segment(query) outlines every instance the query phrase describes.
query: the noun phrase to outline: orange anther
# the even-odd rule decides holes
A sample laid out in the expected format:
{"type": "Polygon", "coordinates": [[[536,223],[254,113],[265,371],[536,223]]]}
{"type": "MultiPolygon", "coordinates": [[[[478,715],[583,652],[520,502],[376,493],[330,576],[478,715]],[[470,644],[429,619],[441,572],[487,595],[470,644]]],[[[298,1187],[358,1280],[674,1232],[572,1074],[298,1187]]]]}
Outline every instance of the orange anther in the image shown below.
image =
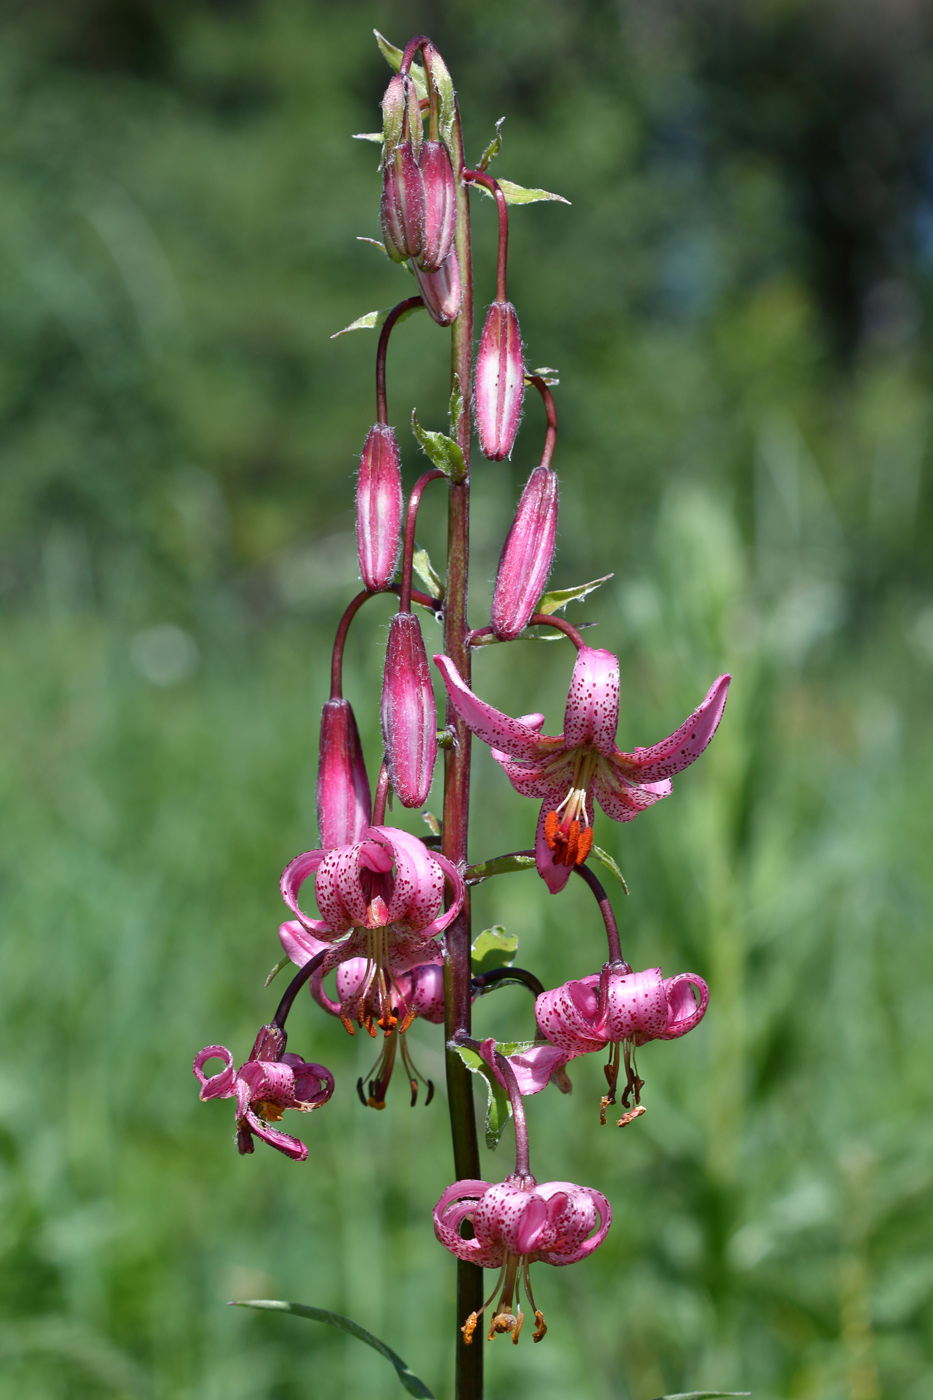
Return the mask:
{"type": "Polygon", "coordinates": [[[461,1328],[464,1338],[464,1344],[469,1346],[472,1342],[474,1333],[478,1323],[478,1313],[472,1312],[467,1319],[465,1323],[461,1328]]]}
{"type": "Polygon", "coordinates": [[[349,1017],[342,1013],[339,1018],[345,1029],[351,1036],[355,1035],[355,1030],[349,1017]]]}
{"type": "Polygon", "coordinates": [[[560,823],[560,819],[556,811],[551,811],[546,815],[544,825],[544,834],[546,843],[551,851],[556,851],[557,841],[557,834],[560,823]]]}
{"type": "Polygon", "coordinates": [[[547,1332],[547,1328],[543,1314],[540,1310],[535,1310],[534,1316],[537,1325],[533,1333],[533,1342],[539,1342],[547,1332]]]}
{"type": "Polygon", "coordinates": [[[593,832],[591,827],[587,827],[580,830],[575,856],[575,862],[578,866],[584,863],[592,848],[593,844],[593,832]]]}

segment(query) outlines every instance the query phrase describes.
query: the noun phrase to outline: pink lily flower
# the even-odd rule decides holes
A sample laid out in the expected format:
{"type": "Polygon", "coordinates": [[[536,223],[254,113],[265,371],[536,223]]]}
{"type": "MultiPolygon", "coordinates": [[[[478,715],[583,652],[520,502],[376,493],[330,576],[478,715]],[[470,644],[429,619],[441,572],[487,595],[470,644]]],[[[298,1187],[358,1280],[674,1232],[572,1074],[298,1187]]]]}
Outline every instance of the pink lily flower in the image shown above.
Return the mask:
{"type": "Polygon", "coordinates": [[[603,1100],[603,1122],[607,1105],[613,1101],[618,1073],[620,1045],[624,1047],[627,1084],[621,1101],[626,1109],[633,1089],[637,1106],[642,1085],[631,1055],[634,1049],[653,1039],[670,1040],[685,1035],[703,1020],[709,1001],[709,988],[697,974],[685,973],[663,980],[660,967],[634,973],[624,964],[606,963],[599,974],[571,981],[538,996],[535,1005],[536,1020],[543,1035],[571,1058],[615,1045],[614,1055],[605,1069],[611,1093],[603,1100]]]}
{"type": "Polygon", "coordinates": [[[479,1313],[471,1313],[462,1327],[465,1343],[470,1344],[480,1316],[503,1285],[488,1336],[490,1341],[496,1333],[509,1332],[516,1344],[524,1319],[516,1287],[520,1275],[537,1324],[532,1338],[539,1342],[547,1330],[542,1313],[536,1307],[530,1287],[529,1266],[533,1261],[565,1266],[586,1257],[604,1240],[611,1222],[611,1206],[600,1192],[565,1182],[548,1182],[538,1186],[533,1176],[515,1174],[495,1186],[480,1180],[460,1180],[446,1189],[433,1212],[435,1233],[439,1241],[457,1257],[480,1266],[501,1270],[495,1286],[479,1313]],[[460,1228],[466,1219],[472,1224],[473,1238],[463,1239],[460,1228]],[[517,1307],[517,1315],[512,1313],[513,1300],[517,1307]]]}
{"type": "MultiPolygon", "coordinates": [[[[438,1025],[444,1021],[443,953],[435,943],[427,955],[428,960],[405,970],[392,970],[393,959],[390,953],[389,981],[392,1000],[391,1014],[398,1023],[386,1033],[383,1047],[372,1070],[357,1081],[357,1091],[363,1105],[382,1110],[385,1106],[385,1098],[398,1052],[409,1081],[412,1107],[416,1103],[419,1083],[427,1085],[426,1107],[433,1097],[434,1085],[417,1071],[406,1042],[405,1034],[416,1016],[438,1025]],[[364,1079],[369,1082],[368,1098],[363,1091],[364,1079]]],[[[355,957],[339,964],[336,969],[337,1000],[331,999],[323,985],[323,974],[320,968],[312,976],[310,983],[311,996],[329,1013],[340,1018],[345,1025],[354,1020],[375,1036],[375,1025],[382,1022],[383,1012],[371,975],[371,965],[365,957],[355,957]]],[[[280,929],[280,940],[289,958],[300,967],[329,945],[316,939],[296,920],[283,923],[280,929]]]]}
{"type": "Polygon", "coordinates": [[[369,971],[351,1004],[345,1003],[339,1015],[352,1035],[351,1017],[367,996],[380,1013],[376,1020],[388,1034],[398,1022],[391,1005],[399,998],[396,984],[399,974],[441,958],[434,941],[456,916],[462,906],[466,888],[460,872],[445,856],[429,851],[419,839],[399,829],[379,826],[368,828],[359,842],[332,849],[319,849],[297,856],[284,870],[280,887],[284,899],[299,921],[283,925],[280,934],[287,955],[301,965],[328,943],[333,945],[321,964],[320,976],[354,958],[365,958],[369,971]],[[315,895],[322,918],[314,919],[303,911],[297,901],[303,883],[315,874],[315,895]],[[444,911],[445,882],[451,887],[452,901],[444,911]]]}
{"type": "Polygon", "coordinates": [[[330,1071],[321,1065],[305,1062],[295,1054],[284,1054],[278,1061],[257,1058],[263,1035],[261,1031],[251,1059],[235,1071],[233,1055],[226,1047],[214,1045],[203,1048],[194,1059],[193,1070],[201,1085],[199,1098],[203,1101],[213,1098],[236,1098],[237,1143],[240,1154],[253,1153],[253,1135],[257,1136],[293,1160],[304,1161],[308,1154],[307,1146],[298,1139],[272,1128],[269,1123],[281,1121],[285,1108],[309,1112],[327,1103],[334,1090],[334,1080],[330,1071]],[[210,1075],[204,1075],[204,1064],[213,1059],[221,1059],[224,1068],[210,1075]]]}
{"type": "Polygon", "coordinates": [[[563,734],[548,737],[539,733],[544,721],[540,714],[513,719],[478,698],[467,686],[447,656],[435,656],[453,705],[466,725],[492,749],[493,755],[518,793],[542,800],[535,846],[537,869],[553,893],[563,888],[574,865],[584,863],[593,843],[591,798],[610,818],[622,822],[633,820],[642,811],[671,793],[671,777],[693,763],[708,745],[721,719],[731,678],[727,673],[716,680],[701,705],[671,736],[650,747],[623,753],[615,743],[619,711],[619,662],[609,651],[582,646],[578,652],[568,693],[563,734]]]}

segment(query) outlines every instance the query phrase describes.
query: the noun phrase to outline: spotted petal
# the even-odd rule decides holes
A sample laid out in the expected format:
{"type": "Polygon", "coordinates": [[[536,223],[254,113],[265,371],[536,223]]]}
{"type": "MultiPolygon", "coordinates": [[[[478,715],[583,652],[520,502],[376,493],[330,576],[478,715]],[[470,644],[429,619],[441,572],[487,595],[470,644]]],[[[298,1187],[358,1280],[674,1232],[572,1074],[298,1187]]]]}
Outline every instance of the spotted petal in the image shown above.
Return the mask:
{"type": "Polygon", "coordinates": [[[564,744],[569,749],[575,749],[590,743],[605,757],[614,752],[619,713],[619,661],[610,651],[583,646],[579,649],[574,667],[566,706],[564,728],[564,744]]]}
{"type": "Polygon", "coordinates": [[[719,725],[725,706],[731,676],[725,673],[716,680],[701,704],[685,722],[669,737],[648,748],[637,748],[631,753],[616,752],[613,757],[620,769],[639,782],[654,782],[671,776],[683,770],[697,759],[709,743],[719,725]]]}
{"type": "Polygon", "coordinates": [[[463,681],[454,665],[445,655],[435,655],[434,660],[443,677],[451,702],[463,721],[482,741],[515,759],[536,760],[552,751],[563,747],[563,739],[539,735],[532,725],[510,717],[478,698],[463,681]]]}

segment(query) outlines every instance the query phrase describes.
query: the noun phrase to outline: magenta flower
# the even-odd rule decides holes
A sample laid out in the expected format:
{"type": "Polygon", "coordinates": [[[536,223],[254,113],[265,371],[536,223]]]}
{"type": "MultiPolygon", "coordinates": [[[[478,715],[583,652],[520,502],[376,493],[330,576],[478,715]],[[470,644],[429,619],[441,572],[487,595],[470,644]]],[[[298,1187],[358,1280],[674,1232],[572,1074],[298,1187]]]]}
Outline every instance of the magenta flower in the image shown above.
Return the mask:
{"type": "Polygon", "coordinates": [[[720,722],[731,676],[720,675],[697,710],[670,736],[653,746],[623,753],[615,744],[619,710],[619,662],[609,651],[582,646],[578,652],[567,701],[563,734],[542,736],[543,715],[513,719],[478,698],[463,681],[452,662],[443,655],[433,658],[444,678],[452,704],[469,729],[492,748],[493,755],[518,793],[543,801],[536,836],[536,867],[553,893],[563,888],[574,865],[583,863],[592,846],[592,799],[615,821],[628,821],[671,792],[671,776],[687,767],[704,751],[720,722]]]}
{"type": "Polygon", "coordinates": [[[357,484],[357,532],[360,573],[366,588],[376,591],[386,590],[394,578],[400,550],[403,497],[400,456],[397,440],[393,428],[378,422],[369,432],[363,450],[357,484]]]}
{"type": "Polygon", "coordinates": [[[281,1121],[285,1108],[310,1112],[327,1102],[334,1090],[334,1077],[325,1067],[304,1061],[297,1055],[284,1053],[278,1061],[256,1058],[264,1035],[261,1031],[252,1058],[235,1071],[232,1053],[223,1046],[207,1046],[194,1058],[193,1071],[201,1084],[200,1099],[236,1097],[237,1146],[241,1154],[252,1153],[254,1134],[293,1160],[304,1161],[309,1153],[306,1145],[298,1139],[272,1128],[269,1123],[281,1121]],[[211,1075],[204,1075],[204,1064],[213,1059],[221,1059],[224,1068],[211,1075]]]}
{"type": "Polygon", "coordinates": [[[371,819],[372,805],[369,784],[356,721],[350,703],[341,697],[325,702],[322,712],[317,789],[317,815],[322,846],[327,847],[350,844],[360,839],[371,819]]]}
{"type": "Polygon", "coordinates": [[[365,981],[355,989],[353,1001],[343,1004],[339,1013],[346,1028],[353,1034],[352,1022],[363,999],[380,1014],[373,1018],[387,1033],[398,1021],[392,1010],[399,975],[440,957],[434,941],[461,909],[465,892],[462,875],[446,857],[429,851],[419,839],[394,827],[369,827],[359,842],[330,850],[319,849],[297,856],[284,870],[280,885],[284,900],[299,920],[284,924],[279,933],[287,955],[301,966],[325,944],[333,945],[321,964],[320,977],[353,958],[364,958],[369,969],[365,981]],[[315,895],[322,918],[314,920],[301,909],[297,901],[303,883],[315,874],[315,895]],[[451,905],[444,911],[445,880],[452,892],[451,905]]]}
{"type": "Polygon", "coordinates": [[[474,375],[474,403],[477,433],[483,455],[492,460],[501,460],[510,456],[519,425],[524,391],[524,362],[518,318],[511,302],[497,300],[490,305],[477,352],[474,375]]]}
{"type": "Polygon", "coordinates": [[[381,708],[381,714],[386,764],[391,785],[404,807],[421,806],[426,800],[431,786],[437,751],[437,720],[431,676],[419,621],[411,612],[400,611],[392,618],[386,652],[381,708]]]}
{"type": "Polygon", "coordinates": [[[530,1287],[529,1266],[533,1261],[565,1266],[586,1257],[604,1240],[611,1222],[610,1202],[598,1191],[564,1182],[549,1182],[538,1186],[532,1176],[515,1174],[495,1186],[480,1180],[460,1180],[445,1190],[433,1212],[435,1233],[439,1241],[457,1257],[480,1266],[501,1270],[494,1289],[479,1313],[471,1313],[461,1329],[466,1343],[470,1344],[480,1316],[503,1285],[488,1337],[508,1331],[516,1344],[524,1320],[517,1289],[520,1274],[535,1317],[534,1341],[539,1341],[547,1331],[542,1313],[536,1307],[530,1287]],[[464,1239],[460,1231],[464,1221],[471,1222],[474,1238],[464,1239]],[[512,1313],[513,1299],[517,1307],[517,1315],[512,1313]]]}

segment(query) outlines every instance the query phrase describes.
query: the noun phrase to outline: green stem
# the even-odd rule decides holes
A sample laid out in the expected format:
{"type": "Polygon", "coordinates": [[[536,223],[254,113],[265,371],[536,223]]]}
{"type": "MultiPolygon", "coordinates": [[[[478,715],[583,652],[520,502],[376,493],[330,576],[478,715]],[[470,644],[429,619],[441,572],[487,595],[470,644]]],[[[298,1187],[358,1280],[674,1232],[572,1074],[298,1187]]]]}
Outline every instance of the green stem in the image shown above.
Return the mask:
{"type": "MultiPolygon", "coordinates": [[[[463,294],[460,313],[452,327],[452,386],[459,384],[462,406],[452,430],[469,468],[472,432],[471,414],[473,298],[468,195],[462,177],[464,167],[461,123],[458,109],[451,137],[451,152],[457,185],[456,250],[463,294]]],[[[469,544],[469,471],[464,481],[451,482],[448,511],[448,556],[444,622],[444,649],[468,684],[470,672],[467,612],[469,544]]],[[[443,851],[454,863],[467,860],[471,734],[448,701],[446,717],[455,741],[445,752],[443,851]]],[[[462,910],[446,933],[447,961],[445,972],[445,1024],[447,1041],[471,1031],[471,921],[468,895],[462,910]]],[[[446,1051],[447,1084],[455,1171],[457,1179],[481,1177],[471,1074],[455,1051],[446,1051]]],[[[483,1345],[465,1345],[460,1327],[471,1312],[480,1312],[483,1302],[483,1270],[472,1264],[458,1260],[456,1339],[456,1400],[483,1400],[483,1345]]]]}

